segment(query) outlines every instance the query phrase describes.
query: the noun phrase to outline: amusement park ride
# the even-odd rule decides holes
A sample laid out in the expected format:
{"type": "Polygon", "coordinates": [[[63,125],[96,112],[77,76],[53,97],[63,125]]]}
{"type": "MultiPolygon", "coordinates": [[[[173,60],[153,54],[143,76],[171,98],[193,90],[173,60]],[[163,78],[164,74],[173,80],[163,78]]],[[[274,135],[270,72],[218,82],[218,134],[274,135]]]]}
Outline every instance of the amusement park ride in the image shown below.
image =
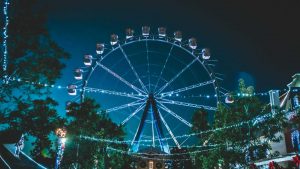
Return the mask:
{"type": "Polygon", "coordinates": [[[113,106],[105,108],[114,122],[124,126],[128,125],[129,135],[131,142],[129,152],[139,152],[144,148],[155,148],[169,155],[170,153],[171,144],[181,150],[182,144],[187,144],[187,137],[183,140],[177,136],[187,133],[192,126],[190,121],[193,113],[199,109],[204,109],[212,114],[216,109],[219,97],[219,93],[222,93],[217,84],[219,78],[212,70],[215,60],[210,59],[211,54],[209,48],[204,48],[198,49],[198,42],[194,37],[184,41],[181,31],[175,31],[172,38],[167,36],[166,28],[159,27],[156,34],[151,34],[149,26],[143,26],[140,35],[135,35],[134,29],[126,29],[126,35],[124,40],[120,40],[118,35],[114,34],[111,35],[109,44],[101,43],[96,43],[96,51],[94,55],[86,54],[83,59],[84,67],[76,68],[74,72],[74,77],[76,81],[68,86],[68,94],[74,96],[73,101],[81,102],[87,97],[93,97],[103,105],[113,106]],[[172,131],[179,128],[186,133],[179,133],[172,131]],[[116,116],[112,113],[117,111],[122,112],[116,116]],[[150,145],[144,145],[145,142],[150,142],[150,145]],[[167,141],[172,140],[174,141],[171,143],[167,141]],[[136,129],[133,133],[130,131],[136,129]]]}

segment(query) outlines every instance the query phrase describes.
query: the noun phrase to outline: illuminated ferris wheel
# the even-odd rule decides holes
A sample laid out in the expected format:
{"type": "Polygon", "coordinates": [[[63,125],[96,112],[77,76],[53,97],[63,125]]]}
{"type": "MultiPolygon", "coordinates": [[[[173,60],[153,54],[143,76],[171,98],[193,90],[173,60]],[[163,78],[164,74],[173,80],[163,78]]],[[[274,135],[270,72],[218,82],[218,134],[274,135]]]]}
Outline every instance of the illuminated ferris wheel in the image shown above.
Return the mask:
{"type": "Polygon", "coordinates": [[[155,147],[166,153],[170,153],[170,147],[174,146],[179,148],[192,142],[192,138],[188,137],[179,137],[189,133],[192,126],[191,121],[193,113],[199,109],[204,109],[212,116],[216,108],[219,95],[219,90],[217,84],[217,78],[212,70],[211,65],[210,52],[208,48],[204,48],[198,49],[198,44],[195,38],[184,40],[180,31],[175,31],[173,37],[167,37],[166,28],[162,27],[158,27],[158,33],[152,34],[149,26],[143,26],[140,35],[136,35],[133,29],[126,29],[126,35],[124,40],[120,40],[117,34],[112,34],[108,44],[102,43],[96,44],[96,51],[94,55],[89,54],[85,55],[83,62],[85,66],[74,70],[74,76],[77,82],[68,86],[68,91],[69,95],[77,96],[81,101],[88,97],[94,98],[106,111],[111,119],[116,123],[125,127],[127,137],[130,141],[130,151],[136,152],[143,147],[155,147]]]}

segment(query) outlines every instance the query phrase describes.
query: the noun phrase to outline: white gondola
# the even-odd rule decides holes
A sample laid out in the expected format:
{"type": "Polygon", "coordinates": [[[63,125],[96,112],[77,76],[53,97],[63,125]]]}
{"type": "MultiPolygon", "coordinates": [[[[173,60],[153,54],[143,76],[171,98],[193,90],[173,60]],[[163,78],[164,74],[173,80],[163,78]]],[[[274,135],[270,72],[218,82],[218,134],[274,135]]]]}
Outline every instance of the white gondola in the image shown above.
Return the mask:
{"type": "Polygon", "coordinates": [[[178,31],[174,32],[174,39],[177,41],[181,42],[182,40],[182,32],[181,31],[178,31]]]}
{"type": "Polygon", "coordinates": [[[150,32],[150,27],[148,26],[143,26],[142,29],[142,35],[146,37],[149,36],[150,32]]]}
{"type": "Polygon", "coordinates": [[[91,66],[92,64],[92,55],[84,55],[84,61],[83,61],[85,66],[91,66]]]}
{"type": "Polygon", "coordinates": [[[75,69],[74,74],[74,78],[77,80],[82,80],[83,76],[83,70],[81,69],[75,69]]]}
{"type": "Polygon", "coordinates": [[[158,33],[159,37],[165,37],[166,35],[166,28],[164,27],[159,27],[158,29],[158,33]]]}
{"type": "Polygon", "coordinates": [[[225,101],[225,103],[230,104],[234,103],[234,99],[232,95],[230,94],[226,94],[225,101]]]}
{"type": "Polygon", "coordinates": [[[118,35],[114,34],[113,35],[112,33],[110,42],[112,46],[117,44],[118,42],[118,35]]]}
{"type": "Polygon", "coordinates": [[[128,39],[132,38],[134,34],[134,30],[130,28],[127,28],[126,31],[126,39],[128,39]]]}
{"type": "Polygon", "coordinates": [[[103,54],[104,50],[104,44],[103,43],[100,43],[96,44],[96,53],[99,54],[103,54]]]}
{"type": "Polygon", "coordinates": [[[70,107],[72,103],[71,101],[67,101],[66,104],[66,105],[65,109],[67,113],[70,112],[70,107]]]}
{"type": "Polygon", "coordinates": [[[210,59],[211,53],[210,55],[210,50],[208,48],[204,48],[203,50],[202,48],[202,58],[206,60],[209,59],[210,59]]]}
{"type": "Polygon", "coordinates": [[[190,38],[189,41],[189,47],[192,49],[196,49],[197,47],[197,42],[195,38],[190,38]]]}
{"type": "Polygon", "coordinates": [[[75,85],[69,85],[67,88],[68,94],[72,96],[75,96],[77,93],[77,89],[76,91],[77,86],[75,85]]]}

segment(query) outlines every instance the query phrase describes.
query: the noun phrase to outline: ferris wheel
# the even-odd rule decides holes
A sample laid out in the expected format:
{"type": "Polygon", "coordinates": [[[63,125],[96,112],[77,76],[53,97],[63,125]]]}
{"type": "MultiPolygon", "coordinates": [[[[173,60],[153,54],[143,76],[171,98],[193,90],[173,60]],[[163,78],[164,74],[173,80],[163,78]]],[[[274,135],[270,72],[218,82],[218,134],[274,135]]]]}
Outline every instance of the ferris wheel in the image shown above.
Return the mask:
{"type": "Polygon", "coordinates": [[[191,120],[194,112],[199,109],[203,109],[208,112],[211,117],[216,109],[219,96],[219,91],[217,83],[217,78],[210,65],[212,61],[210,57],[210,52],[208,48],[198,48],[198,42],[194,37],[184,41],[181,31],[175,31],[172,37],[167,36],[166,28],[159,27],[157,33],[152,34],[149,26],[143,26],[139,35],[136,35],[133,29],[126,29],[126,34],[124,40],[119,39],[119,35],[111,34],[109,43],[100,43],[96,44],[96,50],[93,55],[89,54],[85,55],[83,61],[84,67],[79,68],[74,70],[74,75],[76,82],[68,86],[68,95],[76,96],[82,101],[87,97],[94,98],[104,108],[111,119],[116,123],[125,127],[130,146],[131,152],[136,152],[143,147],[155,147],[166,153],[170,153],[170,147],[172,146],[180,148],[184,145],[191,144],[192,140],[190,137],[179,137],[190,132],[192,127],[191,120]]]}

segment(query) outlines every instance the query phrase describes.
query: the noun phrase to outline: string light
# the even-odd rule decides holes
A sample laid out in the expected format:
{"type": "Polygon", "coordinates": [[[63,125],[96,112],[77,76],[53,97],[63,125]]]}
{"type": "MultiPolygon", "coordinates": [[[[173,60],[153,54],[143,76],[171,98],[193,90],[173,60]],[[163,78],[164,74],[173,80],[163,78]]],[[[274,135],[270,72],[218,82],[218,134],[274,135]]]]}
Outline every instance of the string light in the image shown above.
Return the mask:
{"type": "MultiPolygon", "coordinates": [[[[164,97],[171,97],[188,98],[199,98],[214,99],[218,96],[216,95],[209,95],[205,94],[193,95],[189,96],[181,95],[177,94],[175,95],[169,94],[171,95],[164,95],[164,97]]],[[[258,96],[267,96],[270,94],[267,92],[258,92],[260,93],[248,94],[242,93],[230,94],[230,96],[237,98],[251,97],[258,96]]],[[[224,94],[225,95],[220,95],[219,98],[225,98],[228,96],[224,94]]],[[[281,91],[285,91],[288,89],[284,89],[282,90],[278,90],[281,91]]],[[[298,91],[297,88],[296,90],[298,91]]]]}
{"type": "MultiPolygon", "coordinates": [[[[207,133],[220,131],[229,129],[233,128],[237,128],[247,124],[247,125],[252,124],[252,127],[261,123],[268,119],[269,119],[273,118],[275,114],[273,112],[258,116],[250,120],[244,121],[231,125],[219,128],[208,130],[203,131],[195,133],[181,135],[179,136],[175,136],[175,138],[185,138],[194,136],[198,136],[203,134],[207,134],[207,133]]],[[[88,140],[101,142],[119,144],[128,144],[132,142],[132,140],[126,140],[122,141],[118,140],[114,140],[98,138],[93,137],[85,136],[80,135],[80,138],[86,139],[88,140]]],[[[143,142],[152,142],[153,140],[151,139],[143,139],[145,140],[140,140],[141,144],[143,142]]],[[[168,140],[172,139],[172,137],[168,137],[163,139],[161,140],[168,140]]],[[[262,110],[262,112],[264,111],[266,107],[262,110]]],[[[154,140],[159,140],[160,139],[156,139],[154,140]]]]}
{"type": "MultiPolygon", "coordinates": [[[[31,85],[37,85],[46,87],[50,87],[56,89],[67,89],[68,87],[69,86],[59,85],[60,84],[54,85],[53,84],[51,85],[46,83],[38,82],[33,82],[28,80],[24,80],[20,78],[11,78],[7,79],[11,82],[14,81],[14,82],[23,83],[31,85]]],[[[236,98],[241,98],[259,96],[269,96],[269,91],[267,92],[263,92],[251,94],[243,94],[241,93],[233,94],[229,95],[236,98]]],[[[198,95],[184,96],[177,94],[175,95],[170,95],[169,97],[188,98],[199,98],[214,99],[218,96],[214,95],[198,95]]],[[[300,92],[300,89],[294,89],[291,91],[296,92],[300,92]]],[[[280,90],[277,91],[281,92],[286,92],[287,90],[288,89],[284,89],[280,90]]],[[[76,90],[77,90],[81,92],[82,90],[79,85],[76,90]]],[[[225,98],[228,96],[226,95],[221,95],[220,98],[225,98]]],[[[97,92],[96,90],[94,91],[86,91],[89,92],[97,92]]],[[[76,84],[81,82],[79,81],[76,84]]]]}
{"type": "MultiPolygon", "coordinates": [[[[39,82],[33,82],[28,80],[24,80],[20,78],[13,78],[9,79],[10,82],[14,82],[26,84],[31,85],[35,85],[43,87],[49,87],[59,89],[67,89],[67,86],[58,85],[50,84],[39,82]]],[[[81,89],[80,90],[81,92],[81,89]]]]}
{"type": "Polygon", "coordinates": [[[110,147],[107,147],[107,150],[116,152],[122,154],[128,155],[134,157],[145,159],[160,160],[192,160],[189,158],[184,158],[186,159],[180,158],[173,158],[171,157],[177,156],[186,155],[202,153],[208,151],[218,149],[220,148],[214,148],[202,150],[198,150],[191,152],[178,153],[172,154],[161,154],[143,153],[134,153],[126,151],[123,150],[110,147]],[[159,158],[154,158],[150,156],[159,156],[159,158]],[[146,157],[149,156],[151,157],[146,157]],[[167,157],[169,158],[164,158],[167,157]]]}
{"type": "MultiPolygon", "coordinates": [[[[232,147],[231,148],[238,143],[245,143],[242,141],[238,141],[240,142],[236,142],[229,144],[219,144],[203,146],[201,147],[209,147],[206,149],[189,151],[187,152],[178,153],[168,154],[157,154],[149,153],[135,153],[118,149],[111,147],[107,147],[108,150],[114,151],[118,153],[125,154],[130,156],[137,157],[145,159],[147,159],[152,156],[157,156],[160,158],[152,158],[150,159],[159,160],[163,159],[166,160],[183,160],[185,159],[179,158],[173,158],[176,157],[184,155],[193,155],[205,152],[207,151],[219,149],[224,146],[224,147],[228,148],[232,147]],[[169,157],[170,158],[165,158],[165,157],[169,157]]],[[[263,142],[259,142],[256,144],[252,144],[252,146],[256,146],[266,144],[263,142]]],[[[191,160],[190,157],[184,160],[191,160]]]]}
{"type": "MultiPolygon", "coordinates": [[[[198,150],[180,153],[168,154],[161,154],[143,153],[134,153],[110,147],[108,147],[106,148],[110,151],[114,151],[121,154],[125,155],[129,155],[129,156],[141,159],[156,160],[160,160],[169,161],[167,160],[174,161],[178,161],[176,160],[183,161],[194,161],[196,156],[195,155],[199,153],[202,153],[208,151],[219,149],[223,146],[226,146],[226,148],[233,148],[232,146],[238,143],[242,143],[242,141],[238,141],[240,142],[237,142],[229,144],[220,144],[213,147],[215,148],[211,148],[203,150],[198,150]],[[187,156],[185,155],[191,155],[190,158],[186,158],[187,156]],[[157,156],[158,158],[153,157],[153,156],[157,156]],[[177,158],[180,157],[186,157],[184,158],[177,158]],[[166,158],[167,157],[169,158],[166,158]]],[[[256,144],[252,144],[252,146],[262,145],[266,143],[264,142],[259,142],[256,144]]],[[[240,149],[240,151],[245,151],[242,149],[240,149]]]]}
{"type": "Polygon", "coordinates": [[[3,63],[2,68],[3,66],[3,78],[6,78],[6,73],[8,61],[7,58],[8,54],[7,47],[8,29],[9,19],[8,14],[9,0],[5,0],[3,10],[5,23],[3,29],[3,63]]]}
{"type": "MultiPolygon", "coordinates": [[[[36,85],[40,86],[49,87],[57,89],[66,89],[68,88],[67,86],[56,84],[58,85],[51,85],[46,83],[38,82],[33,82],[28,80],[24,80],[20,78],[11,78],[7,80],[11,81],[9,82],[15,81],[13,82],[23,83],[31,85],[36,85]]],[[[269,94],[269,92],[262,92],[258,93],[250,94],[245,94],[239,93],[231,95],[230,96],[238,98],[252,97],[257,96],[268,96],[269,94]]],[[[169,97],[187,98],[198,98],[215,99],[216,97],[216,95],[200,95],[183,96],[181,95],[177,94],[175,95],[170,95],[169,97]]],[[[277,91],[281,92],[286,92],[287,90],[288,89],[284,89],[280,90],[277,91]]],[[[293,92],[300,92],[300,90],[298,89],[293,89],[293,92]]],[[[82,90],[79,85],[76,90],[80,91],[81,92],[82,90]]],[[[228,96],[224,95],[221,95],[220,98],[225,98],[228,96]]],[[[79,81],[76,84],[81,82],[79,81]]],[[[91,91],[86,91],[89,92],[91,91]]]]}
{"type": "MultiPolygon", "coordinates": [[[[127,144],[133,141],[130,140],[124,141],[113,140],[105,139],[103,139],[93,137],[83,136],[81,134],[80,138],[83,139],[91,141],[102,142],[104,142],[110,144],[127,144]]],[[[219,146],[219,143],[218,145],[214,144],[206,144],[208,145],[199,146],[193,145],[195,146],[181,146],[181,148],[197,148],[210,147],[219,146]]],[[[138,145],[142,146],[146,146],[149,147],[153,145],[151,144],[145,144],[141,143],[138,145]]],[[[151,141],[152,143],[152,140],[141,140],[144,142],[149,142],[151,141]]],[[[169,146],[170,148],[174,148],[178,146],[169,146]]],[[[165,138],[164,140],[168,139],[169,138],[165,138]]]]}

